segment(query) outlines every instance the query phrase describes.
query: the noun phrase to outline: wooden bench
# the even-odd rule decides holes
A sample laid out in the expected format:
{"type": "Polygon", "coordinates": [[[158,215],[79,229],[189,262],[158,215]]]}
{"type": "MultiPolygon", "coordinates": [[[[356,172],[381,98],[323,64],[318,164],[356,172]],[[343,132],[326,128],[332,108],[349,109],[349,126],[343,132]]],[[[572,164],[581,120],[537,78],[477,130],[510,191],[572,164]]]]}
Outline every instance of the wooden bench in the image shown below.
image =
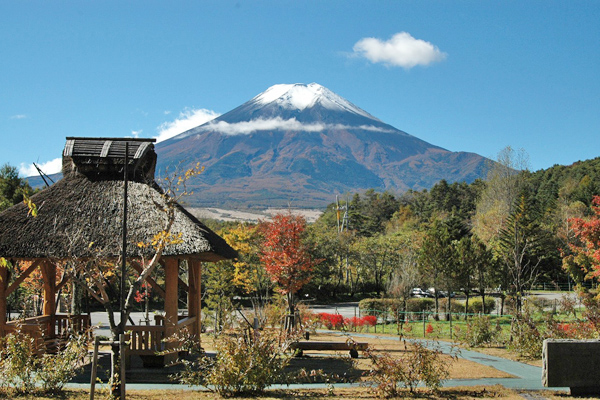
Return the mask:
{"type": "Polygon", "coordinates": [[[322,341],[299,341],[291,344],[291,348],[297,350],[296,356],[302,356],[304,350],[323,351],[349,351],[351,358],[358,358],[358,350],[366,350],[369,344],[365,342],[344,342],[322,341]]]}

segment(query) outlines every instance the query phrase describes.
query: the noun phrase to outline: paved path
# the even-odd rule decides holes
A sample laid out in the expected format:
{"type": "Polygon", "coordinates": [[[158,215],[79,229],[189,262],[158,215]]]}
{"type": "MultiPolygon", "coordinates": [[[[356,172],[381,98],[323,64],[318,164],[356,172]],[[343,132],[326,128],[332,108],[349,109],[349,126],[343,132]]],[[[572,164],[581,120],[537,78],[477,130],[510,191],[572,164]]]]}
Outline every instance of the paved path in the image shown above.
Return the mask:
{"type": "MultiPolygon", "coordinates": [[[[484,354],[474,351],[461,349],[459,357],[468,360],[484,365],[492,367],[515,376],[515,378],[493,378],[471,379],[452,379],[445,381],[443,386],[448,387],[460,386],[493,385],[499,384],[507,388],[522,390],[557,390],[568,391],[570,388],[546,388],[542,386],[541,378],[542,368],[494,356],[484,354]]],[[[131,383],[126,385],[129,390],[174,390],[179,391],[186,390],[207,390],[201,386],[189,386],[173,384],[131,383]]],[[[341,336],[350,336],[358,338],[376,338],[390,340],[401,340],[398,337],[364,333],[347,333],[336,331],[319,330],[319,332],[335,334],[341,336]]],[[[270,389],[322,389],[327,388],[328,384],[298,384],[294,385],[273,385],[270,389]]],[[[434,342],[443,351],[449,354],[451,344],[443,341],[434,342]]],[[[89,389],[89,383],[70,383],[67,387],[74,388],[89,389]]],[[[338,383],[333,386],[340,388],[358,387],[359,383],[338,383]]],[[[407,341],[418,341],[426,343],[432,343],[432,341],[421,339],[407,339],[407,341]]]]}
{"type": "MultiPolygon", "coordinates": [[[[459,357],[471,361],[484,365],[492,367],[515,376],[517,378],[493,378],[471,379],[452,379],[445,382],[444,386],[448,387],[457,386],[490,385],[499,384],[508,388],[528,390],[540,390],[544,389],[557,390],[569,390],[569,388],[547,388],[543,387],[541,382],[542,368],[533,366],[523,363],[485,354],[470,350],[461,349],[459,357]]],[[[372,334],[353,333],[349,336],[367,338],[376,338],[392,340],[401,340],[397,337],[372,334]]],[[[443,341],[435,341],[436,345],[444,352],[448,354],[451,350],[451,344],[443,341]]],[[[407,339],[407,341],[418,341],[424,343],[431,343],[431,341],[420,339],[407,339]]],[[[329,331],[328,332],[342,335],[344,333],[329,331]]]]}

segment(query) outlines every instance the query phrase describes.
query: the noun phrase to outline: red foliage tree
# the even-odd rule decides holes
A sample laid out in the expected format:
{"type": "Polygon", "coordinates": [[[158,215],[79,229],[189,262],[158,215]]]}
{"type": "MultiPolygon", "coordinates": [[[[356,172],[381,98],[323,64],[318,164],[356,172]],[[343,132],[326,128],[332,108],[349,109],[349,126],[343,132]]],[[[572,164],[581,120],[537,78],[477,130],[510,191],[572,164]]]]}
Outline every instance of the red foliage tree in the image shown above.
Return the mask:
{"type": "Polygon", "coordinates": [[[576,238],[576,242],[568,244],[571,254],[565,256],[563,260],[563,265],[577,281],[582,279],[587,280],[596,280],[600,281],[600,196],[594,196],[592,203],[592,208],[594,215],[590,218],[585,219],[579,218],[574,218],[569,220],[570,226],[574,233],[576,238]]]}
{"type": "Polygon", "coordinates": [[[294,294],[311,279],[311,274],[314,264],[302,240],[303,234],[306,228],[306,220],[301,216],[296,216],[289,214],[276,214],[270,222],[261,222],[259,229],[263,236],[261,260],[265,265],[266,270],[271,280],[277,284],[280,291],[287,296],[290,314],[294,314],[294,294]]]}

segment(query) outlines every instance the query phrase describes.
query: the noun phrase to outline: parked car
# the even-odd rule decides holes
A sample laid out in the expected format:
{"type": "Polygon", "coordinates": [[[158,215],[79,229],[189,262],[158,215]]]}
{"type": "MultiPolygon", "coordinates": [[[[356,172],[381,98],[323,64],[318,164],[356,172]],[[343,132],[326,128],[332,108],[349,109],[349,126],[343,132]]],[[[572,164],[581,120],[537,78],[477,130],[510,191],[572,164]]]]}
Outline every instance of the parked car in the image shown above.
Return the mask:
{"type": "MultiPolygon", "coordinates": [[[[448,293],[449,292],[440,290],[438,291],[437,292],[437,297],[440,298],[444,298],[448,297],[448,293]]],[[[432,287],[432,288],[427,289],[427,293],[431,296],[429,297],[435,297],[436,289],[432,287]]],[[[451,292],[450,294],[450,298],[454,298],[456,294],[454,293],[456,292],[451,292]]]]}
{"type": "Polygon", "coordinates": [[[411,291],[411,297],[416,297],[421,298],[426,297],[430,297],[428,292],[425,291],[420,288],[413,288],[411,291]]]}

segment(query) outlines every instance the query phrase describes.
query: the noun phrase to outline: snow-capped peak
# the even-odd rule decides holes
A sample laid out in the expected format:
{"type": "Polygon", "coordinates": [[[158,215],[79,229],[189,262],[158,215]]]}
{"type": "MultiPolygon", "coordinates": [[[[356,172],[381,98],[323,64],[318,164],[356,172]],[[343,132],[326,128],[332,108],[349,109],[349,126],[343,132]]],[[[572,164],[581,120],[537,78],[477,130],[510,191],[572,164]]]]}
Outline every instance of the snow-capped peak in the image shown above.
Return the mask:
{"type": "Polygon", "coordinates": [[[371,119],[378,120],[378,119],[326,88],[316,83],[309,84],[280,84],[272,86],[262,93],[251,100],[257,104],[264,105],[275,103],[282,108],[291,109],[303,110],[319,104],[325,108],[332,110],[337,110],[351,112],[371,119]]]}

